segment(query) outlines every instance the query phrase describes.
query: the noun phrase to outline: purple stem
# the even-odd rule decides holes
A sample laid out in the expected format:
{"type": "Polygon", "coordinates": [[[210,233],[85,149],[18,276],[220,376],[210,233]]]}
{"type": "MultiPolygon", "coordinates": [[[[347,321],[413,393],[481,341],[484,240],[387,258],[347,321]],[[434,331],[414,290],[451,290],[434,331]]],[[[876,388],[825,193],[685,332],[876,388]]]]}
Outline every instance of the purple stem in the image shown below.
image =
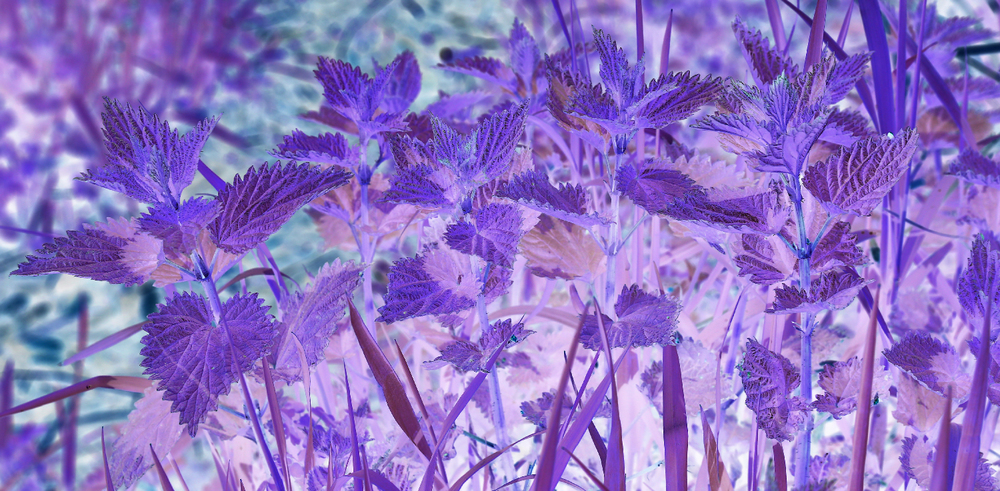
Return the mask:
{"type": "MultiPolygon", "coordinates": [[[[235,351],[235,341],[224,317],[222,307],[214,281],[209,273],[201,282],[212,307],[218,316],[219,323],[225,332],[231,348],[233,359],[233,368],[239,375],[243,395],[258,444],[264,456],[278,491],[285,491],[284,482],[266,442],[263,435],[260,422],[253,399],[249,391],[243,371],[239,369],[237,362],[238,357],[235,351]]],[[[202,271],[210,271],[200,256],[196,256],[195,260],[201,264],[202,271]]]]}
{"type": "Polygon", "coordinates": [[[776,0],[766,0],[765,2],[769,20],[775,42],[775,49],[781,52],[785,52],[786,39],[785,30],[778,5],[776,0]]]}

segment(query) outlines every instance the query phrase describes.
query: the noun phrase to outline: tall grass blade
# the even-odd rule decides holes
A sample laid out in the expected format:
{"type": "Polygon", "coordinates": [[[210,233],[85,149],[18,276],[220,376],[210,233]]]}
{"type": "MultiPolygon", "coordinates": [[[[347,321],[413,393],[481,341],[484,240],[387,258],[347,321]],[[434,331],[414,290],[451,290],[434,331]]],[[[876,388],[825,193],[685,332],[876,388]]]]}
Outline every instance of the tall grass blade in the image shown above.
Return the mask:
{"type": "Polygon", "coordinates": [[[804,67],[807,71],[813,65],[820,61],[823,49],[823,35],[825,31],[827,12],[827,0],[817,0],[815,12],[812,25],[810,29],[804,67]]]}
{"type": "Polygon", "coordinates": [[[33,400],[9,409],[0,413],[0,418],[2,418],[58,401],[97,388],[107,388],[137,393],[141,393],[152,385],[149,380],[141,377],[125,376],[109,376],[105,375],[87,379],[33,400]]]}
{"type": "Polygon", "coordinates": [[[268,360],[265,357],[262,361],[265,388],[267,393],[267,397],[269,409],[274,429],[274,433],[277,443],[277,448],[282,467],[282,473],[284,478],[286,489],[291,490],[291,479],[288,465],[287,450],[287,442],[285,437],[284,426],[279,403],[274,384],[268,360]]]}
{"type": "Polygon", "coordinates": [[[949,385],[946,392],[946,402],[944,408],[944,414],[940,424],[938,440],[937,440],[935,453],[936,457],[934,461],[931,479],[930,491],[947,491],[949,482],[952,481],[951,477],[948,472],[949,468],[948,456],[950,444],[951,423],[952,387],[949,385]]]}
{"type": "Polygon", "coordinates": [[[989,365],[992,359],[990,352],[991,324],[994,301],[995,287],[991,287],[990,292],[985,301],[986,307],[980,338],[979,352],[977,357],[973,379],[962,426],[962,435],[959,443],[954,473],[955,478],[953,490],[961,491],[972,491],[975,480],[976,470],[980,457],[980,436],[985,412],[989,365]]]}
{"type": "Polygon", "coordinates": [[[161,487],[162,491],[174,491],[173,487],[163,467],[161,462],[154,449],[152,444],[150,444],[150,449],[161,487]]]}
{"type": "Polygon", "coordinates": [[[61,363],[62,366],[66,366],[82,360],[107,349],[121,342],[139,332],[146,323],[146,320],[127,327],[100,340],[78,351],[78,352],[61,363]]]}
{"type": "Polygon", "coordinates": [[[893,97],[893,87],[888,44],[882,14],[877,0],[859,0],[859,9],[865,32],[868,48],[872,53],[871,64],[878,117],[878,130],[882,133],[895,132],[899,129],[895,120],[893,97]]]}
{"type": "Polygon", "coordinates": [[[596,308],[598,322],[603,346],[608,362],[608,376],[611,380],[611,428],[609,439],[608,455],[605,468],[605,481],[610,491],[625,491],[625,464],[620,413],[618,403],[617,383],[614,374],[614,361],[601,310],[598,304],[596,308]]]}
{"type": "Polygon", "coordinates": [[[106,448],[104,432],[104,428],[102,426],[101,431],[101,441],[104,472],[105,481],[108,491],[115,491],[115,486],[114,486],[109,465],[106,448]]]}
{"type": "Polygon", "coordinates": [[[780,442],[776,442],[772,448],[774,459],[775,481],[778,491],[787,491],[787,467],[783,448],[780,442]]]}
{"type": "Polygon", "coordinates": [[[849,491],[862,491],[864,487],[865,464],[867,453],[871,407],[877,325],[877,315],[879,311],[879,291],[876,290],[874,305],[870,318],[867,333],[863,361],[862,384],[858,398],[856,421],[854,429],[853,452],[849,485],[849,491]]]}
{"type": "Polygon", "coordinates": [[[688,430],[685,401],[679,357],[676,346],[667,346],[662,348],[662,374],[663,388],[662,392],[663,422],[663,437],[664,467],[667,491],[684,491],[688,490],[687,471],[688,443],[688,430]]]}

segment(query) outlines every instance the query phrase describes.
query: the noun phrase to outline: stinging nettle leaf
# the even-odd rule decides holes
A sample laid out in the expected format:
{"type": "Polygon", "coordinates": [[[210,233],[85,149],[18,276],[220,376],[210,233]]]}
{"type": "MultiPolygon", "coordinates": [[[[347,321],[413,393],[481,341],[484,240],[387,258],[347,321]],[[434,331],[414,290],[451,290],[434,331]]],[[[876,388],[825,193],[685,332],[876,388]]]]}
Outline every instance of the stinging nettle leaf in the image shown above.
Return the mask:
{"type": "Polygon", "coordinates": [[[796,286],[782,285],[775,290],[774,308],[765,310],[769,313],[778,313],[785,314],[798,313],[817,314],[825,310],[840,310],[847,307],[855,298],[862,287],[870,283],[858,275],[853,269],[842,268],[825,272],[812,282],[808,293],[796,286]]]}
{"type": "Polygon", "coordinates": [[[947,387],[951,386],[953,390],[952,394],[955,399],[962,399],[968,394],[971,377],[963,371],[961,361],[955,349],[947,342],[938,339],[926,332],[910,331],[902,339],[883,352],[888,361],[903,370],[934,391],[944,395],[947,387]]]}
{"type": "Polygon", "coordinates": [[[151,387],[143,392],[143,397],[135,402],[135,409],[129,413],[128,420],[122,428],[120,437],[111,445],[109,463],[116,488],[123,487],[127,489],[153,466],[152,455],[148,452],[151,444],[158,455],[166,455],[180,439],[182,430],[177,412],[171,412],[171,402],[163,399],[163,393],[151,387]]]}
{"type": "Polygon", "coordinates": [[[140,284],[148,280],[158,265],[162,247],[158,240],[137,230],[134,223],[123,220],[103,224],[87,225],[82,231],[70,230],[65,237],[57,237],[27,257],[11,275],[36,276],[44,274],[65,273],[73,276],[129,286],[140,284]]]}
{"type": "Polygon", "coordinates": [[[218,408],[218,397],[229,392],[232,383],[238,379],[240,371],[248,371],[270,348],[274,337],[273,318],[267,313],[269,309],[255,294],[234,296],[221,305],[221,316],[232,337],[228,335],[213,315],[205,297],[186,292],[172,298],[156,312],[148,316],[149,322],[142,328],[148,333],[140,340],[144,346],[140,353],[144,358],[140,364],[152,380],[160,380],[156,389],[164,391],[163,400],[172,401],[171,411],[180,413],[179,422],[187,426],[189,435],[194,437],[200,424],[208,413],[218,408]]]}
{"type": "Polygon", "coordinates": [[[561,183],[557,186],[551,184],[547,174],[543,171],[530,171],[515,176],[509,181],[502,183],[495,192],[495,196],[514,200],[529,208],[586,228],[595,225],[607,223],[607,220],[594,213],[587,213],[588,207],[587,195],[582,186],[561,183]]]}
{"type": "Polygon", "coordinates": [[[961,152],[954,162],[950,166],[949,172],[957,177],[969,182],[995,188],[1000,188],[1000,166],[993,160],[988,158],[976,151],[967,148],[961,152]]]}
{"type": "Polygon", "coordinates": [[[669,161],[654,159],[647,159],[643,164],[637,165],[631,162],[624,165],[617,171],[616,176],[618,189],[635,203],[651,214],[662,214],[667,212],[676,200],[680,199],[689,194],[703,192],[699,186],[689,177],[681,172],[672,168],[669,161]]]}
{"type": "Polygon", "coordinates": [[[450,342],[442,347],[440,356],[426,363],[428,368],[437,368],[446,364],[450,364],[460,371],[464,372],[477,371],[488,371],[486,365],[489,359],[498,348],[506,349],[523,340],[534,332],[524,328],[523,323],[514,323],[509,319],[494,322],[481,336],[477,343],[460,340],[450,342]]]}
{"type": "Polygon", "coordinates": [[[752,338],[747,341],[745,356],[740,366],[740,373],[747,396],[745,403],[757,416],[758,425],[763,429],[769,438],[781,441],[789,441],[793,439],[805,417],[805,411],[809,411],[809,405],[799,397],[792,397],[791,392],[800,385],[800,377],[796,369],[786,357],[771,351],[752,338]]]}
{"type": "Polygon", "coordinates": [[[289,163],[282,167],[280,162],[273,165],[264,164],[260,169],[252,168],[243,176],[237,175],[234,181],[219,192],[217,199],[221,212],[209,226],[213,241],[222,249],[233,254],[240,254],[267,240],[269,236],[278,230],[301,207],[332,189],[347,183],[352,175],[348,172],[338,168],[327,170],[310,167],[306,164],[289,163]]]}
{"type": "Polygon", "coordinates": [[[864,264],[866,259],[862,250],[856,245],[857,239],[856,234],[850,233],[851,226],[849,222],[839,221],[833,225],[815,245],[811,256],[810,267],[812,272],[819,273],[838,267],[845,266],[853,267],[864,264]]]}
{"type": "Polygon", "coordinates": [[[350,145],[346,138],[340,133],[333,134],[327,133],[317,136],[308,135],[297,129],[291,135],[283,136],[283,143],[278,144],[277,149],[268,153],[276,157],[291,160],[329,164],[346,167],[351,167],[361,162],[360,151],[350,145]]]}
{"type": "Polygon", "coordinates": [[[205,228],[219,213],[217,201],[202,197],[195,197],[182,202],[178,208],[165,203],[158,204],[153,206],[137,220],[140,230],[158,238],[163,242],[163,249],[166,256],[173,260],[186,259],[199,243],[199,236],[205,228]]]}
{"type": "Polygon", "coordinates": [[[204,119],[182,137],[166,123],[141,106],[134,108],[115,99],[105,98],[105,109],[102,115],[108,160],[108,165],[85,173],[79,179],[123,194],[146,203],[170,202],[176,205],[183,191],[193,180],[202,148],[217,123],[217,118],[204,119]]]}
{"type": "Polygon", "coordinates": [[[465,254],[477,256],[488,262],[507,268],[512,267],[522,233],[521,227],[522,217],[517,208],[510,204],[490,203],[476,212],[474,224],[464,221],[449,225],[444,236],[445,242],[452,248],[465,254]]]}
{"type": "Polygon", "coordinates": [[[665,215],[680,221],[692,221],[714,229],[729,232],[753,233],[767,235],[775,234],[784,227],[791,210],[784,193],[775,180],[767,189],[709,189],[704,193],[692,193],[677,201],[665,215]]]}
{"type": "Polygon", "coordinates": [[[826,160],[812,166],[804,173],[803,184],[823,205],[831,215],[853,213],[864,216],[869,215],[881,202],[883,197],[904,174],[916,149],[917,133],[910,129],[905,129],[898,136],[874,136],[860,140],[850,148],[840,148],[826,160]]]}
{"type": "Polygon", "coordinates": [[[993,315],[997,317],[1000,303],[1000,276],[997,271],[1000,267],[1000,240],[990,231],[979,233],[974,241],[971,249],[967,266],[958,279],[956,290],[962,307],[969,313],[980,318],[985,315],[986,309],[985,299],[993,292],[993,315]]]}
{"type": "Polygon", "coordinates": [[[793,77],[798,73],[798,68],[791,59],[770,46],[770,40],[758,30],[752,30],[738,17],[733,23],[732,27],[754,79],[758,86],[763,88],[771,83],[780,75],[784,74],[789,77],[793,77]]]}
{"type": "MultiPolygon", "coordinates": [[[[638,285],[624,286],[614,307],[618,320],[613,322],[607,315],[601,313],[611,348],[619,348],[628,346],[637,347],[647,347],[656,344],[661,346],[676,345],[679,341],[676,329],[680,306],[677,301],[664,295],[657,296],[644,291],[638,285]]],[[[597,351],[601,350],[603,346],[598,318],[593,313],[584,316],[580,339],[585,348],[597,351]]]]}

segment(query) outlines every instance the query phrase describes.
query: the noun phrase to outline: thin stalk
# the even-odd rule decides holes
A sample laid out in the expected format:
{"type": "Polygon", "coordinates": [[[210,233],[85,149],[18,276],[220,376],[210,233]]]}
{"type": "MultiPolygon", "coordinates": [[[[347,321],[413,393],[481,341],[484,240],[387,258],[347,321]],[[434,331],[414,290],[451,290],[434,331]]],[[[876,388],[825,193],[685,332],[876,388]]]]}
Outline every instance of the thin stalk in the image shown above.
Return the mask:
{"type": "Polygon", "coordinates": [[[284,482],[265,440],[263,435],[259,418],[256,412],[254,401],[249,391],[243,371],[237,366],[237,355],[235,351],[235,341],[222,313],[222,305],[217,292],[215,283],[211,276],[210,269],[205,265],[203,260],[200,256],[196,256],[196,260],[200,265],[201,270],[209,273],[200,281],[205,291],[214,312],[218,317],[219,323],[226,334],[232,352],[234,368],[238,374],[244,398],[256,438],[267,463],[273,480],[279,491],[285,491],[284,482]]]}
{"type": "Polygon", "coordinates": [[[607,258],[607,272],[604,305],[613,305],[616,286],[616,269],[617,255],[620,244],[621,233],[619,221],[620,209],[620,196],[616,187],[615,174],[621,166],[622,154],[616,152],[615,161],[615,169],[612,173],[608,168],[608,174],[610,181],[610,187],[612,214],[608,235],[606,256],[607,258]]]}
{"type": "MultiPolygon", "coordinates": [[[[364,304],[362,310],[366,326],[374,326],[374,306],[373,293],[372,264],[374,257],[374,246],[375,238],[369,234],[370,214],[369,182],[366,182],[374,171],[367,168],[368,163],[364,161],[365,170],[368,175],[367,179],[362,180],[360,175],[358,175],[360,190],[360,208],[361,232],[357,237],[359,252],[365,267],[363,274],[363,298],[364,304]]],[[[361,143],[362,152],[366,152],[369,140],[365,139],[361,143]]]]}
{"type": "MultiPolygon", "coordinates": [[[[510,445],[510,438],[508,434],[504,413],[498,370],[495,366],[490,372],[488,378],[488,389],[490,394],[491,410],[491,416],[496,433],[498,447],[504,448],[510,445]]],[[[485,335],[490,325],[484,294],[480,291],[477,297],[476,304],[481,323],[481,335],[485,335]]],[[[516,475],[512,456],[508,453],[501,457],[504,470],[504,484],[516,475]]],[[[491,265],[487,263],[482,269],[482,281],[485,286],[491,265]]],[[[517,491],[517,485],[513,487],[517,491]]]]}
{"type": "MultiPolygon", "coordinates": [[[[812,248],[807,233],[802,206],[802,195],[799,181],[797,177],[791,180],[792,199],[795,209],[798,225],[799,237],[798,252],[799,256],[800,288],[808,293],[811,286],[810,258],[812,253],[812,248]]],[[[801,366],[800,373],[801,379],[800,396],[807,401],[812,401],[812,373],[811,340],[813,315],[803,313],[801,329],[802,333],[801,346],[801,366]]],[[[813,428],[813,418],[811,413],[807,413],[802,433],[799,438],[799,448],[795,465],[796,489],[807,486],[808,482],[808,471],[810,460],[811,435],[813,428]]]]}

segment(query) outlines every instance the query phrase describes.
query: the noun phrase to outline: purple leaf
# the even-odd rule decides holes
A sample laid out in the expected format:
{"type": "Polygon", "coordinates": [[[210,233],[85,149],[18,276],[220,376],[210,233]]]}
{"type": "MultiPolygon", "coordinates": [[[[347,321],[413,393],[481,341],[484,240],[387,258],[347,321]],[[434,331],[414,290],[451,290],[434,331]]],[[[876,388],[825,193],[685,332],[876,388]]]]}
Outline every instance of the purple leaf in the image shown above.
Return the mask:
{"type": "Polygon", "coordinates": [[[911,375],[932,390],[944,395],[947,387],[952,385],[954,398],[960,399],[967,395],[970,378],[963,370],[961,361],[955,349],[946,341],[942,341],[925,332],[910,331],[902,339],[883,352],[888,361],[911,375]]]}
{"type": "Polygon", "coordinates": [[[839,419],[855,411],[857,407],[857,400],[860,387],[860,369],[861,363],[857,357],[853,357],[845,362],[838,361],[827,365],[819,376],[819,385],[825,392],[817,396],[813,406],[818,411],[830,413],[835,419],[839,419]]]}
{"type": "Polygon", "coordinates": [[[681,73],[672,72],[652,81],[639,95],[643,98],[635,104],[635,125],[644,128],[662,128],[690,117],[702,107],[714,101],[723,89],[722,78],[709,76],[702,80],[700,75],[692,75],[688,72],[681,73]]]}
{"type": "Polygon", "coordinates": [[[189,435],[195,436],[198,426],[208,413],[218,408],[218,396],[228,393],[232,384],[242,372],[249,370],[270,348],[274,336],[273,319],[267,313],[268,309],[255,294],[234,296],[222,305],[221,316],[231,335],[231,339],[213,314],[205,297],[186,292],[172,298],[156,312],[147,316],[150,322],[143,327],[147,334],[141,341],[144,346],[140,353],[144,358],[140,364],[152,380],[159,380],[158,389],[165,391],[162,399],[173,402],[170,410],[180,413],[179,422],[187,425],[189,435]],[[232,345],[230,340],[239,340],[238,344],[232,345]]]}
{"type": "Polygon", "coordinates": [[[444,236],[445,242],[452,248],[465,254],[478,256],[486,261],[505,268],[512,267],[522,233],[521,227],[522,217],[516,206],[508,204],[490,203],[476,212],[474,224],[464,221],[449,225],[444,236]]]}
{"type": "Polygon", "coordinates": [[[778,49],[770,47],[770,41],[758,30],[752,30],[738,18],[733,22],[732,27],[757,86],[762,88],[770,84],[782,74],[793,79],[797,74],[798,68],[791,59],[783,54],[778,49]]]}
{"type": "MultiPolygon", "coordinates": [[[[614,321],[602,313],[604,326],[607,330],[607,336],[612,348],[619,348],[628,346],[639,347],[646,347],[656,344],[662,346],[676,345],[679,340],[676,332],[677,318],[680,312],[680,306],[675,300],[664,295],[657,296],[644,291],[637,285],[623,288],[615,305],[615,310],[618,320],[614,321]]],[[[580,340],[585,348],[597,351],[602,347],[601,333],[597,317],[591,314],[584,317],[580,340]]]]}
{"type": "MultiPolygon", "coordinates": [[[[520,408],[522,416],[530,422],[542,429],[547,428],[555,399],[555,391],[545,391],[538,399],[521,402],[520,408]]],[[[562,399],[562,409],[560,412],[560,423],[564,424],[566,418],[574,407],[574,397],[566,393],[562,399]]],[[[605,401],[598,409],[594,417],[607,418],[611,416],[611,406],[605,401]]],[[[588,401],[593,394],[593,388],[586,391],[580,401],[588,401]]]]}
{"type": "Polygon", "coordinates": [[[536,83],[536,74],[541,62],[541,54],[535,40],[530,34],[527,29],[516,17],[509,35],[510,67],[518,78],[518,91],[522,96],[534,92],[531,85],[536,83]]]}
{"type": "Polygon", "coordinates": [[[153,206],[137,220],[140,230],[160,239],[163,243],[164,254],[171,259],[180,258],[186,258],[198,245],[200,241],[200,234],[205,228],[219,213],[217,201],[195,196],[185,201],[177,208],[165,203],[158,204],[153,206]]]}
{"type": "Polygon", "coordinates": [[[193,180],[202,148],[217,122],[217,118],[204,119],[182,137],[164,121],[141,106],[137,109],[113,99],[105,98],[105,110],[102,115],[108,160],[108,166],[85,173],[80,179],[114,191],[120,192],[140,201],[150,203],[179,201],[182,192],[193,180]]]}
{"type": "Polygon", "coordinates": [[[385,192],[380,199],[392,203],[405,203],[428,208],[442,208],[453,204],[446,196],[447,190],[455,181],[455,175],[444,169],[436,170],[437,165],[431,149],[423,143],[408,136],[391,135],[387,138],[396,164],[396,173],[390,177],[390,189],[385,192]]]}
{"type": "Polygon", "coordinates": [[[278,145],[276,150],[269,152],[273,156],[284,159],[329,164],[346,167],[351,167],[361,162],[360,151],[350,145],[346,138],[340,133],[333,134],[327,133],[317,136],[306,135],[301,130],[295,129],[292,134],[284,136],[284,141],[278,145]]]}
{"type": "Polygon", "coordinates": [[[852,146],[858,139],[869,137],[873,134],[868,118],[856,111],[850,110],[841,110],[835,108],[827,120],[827,124],[823,132],[819,137],[819,140],[844,146],[852,146]]]}
{"type": "Polygon", "coordinates": [[[128,286],[140,284],[150,279],[152,273],[158,265],[162,245],[154,238],[135,229],[134,224],[121,220],[86,227],[81,231],[69,230],[66,237],[58,237],[41,247],[14,271],[11,275],[35,276],[44,274],[63,273],[79,277],[128,286]]]}
{"type": "Polygon", "coordinates": [[[747,396],[745,403],[756,415],[759,427],[764,430],[768,438],[783,441],[791,441],[805,418],[804,412],[809,410],[808,403],[797,397],[791,396],[791,392],[800,385],[800,377],[796,369],[787,358],[769,350],[752,338],[747,341],[745,357],[740,367],[740,373],[747,396]]]}
{"type": "Polygon", "coordinates": [[[587,213],[588,209],[587,195],[583,187],[578,184],[574,186],[563,183],[555,186],[550,183],[547,173],[540,171],[531,171],[514,176],[510,181],[501,184],[495,193],[497,197],[512,199],[529,208],[586,228],[608,222],[595,213],[587,213]]]}
{"type": "Polygon", "coordinates": [[[908,128],[895,137],[874,136],[860,140],[852,147],[838,149],[829,158],[814,165],[805,172],[803,184],[823,205],[832,214],[854,213],[865,216],[870,214],[882,201],[883,196],[895,185],[905,172],[916,147],[918,133],[908,128]]]}
{"type": "Polygon", "coordinates": [[[614,40],[599,29],[594,28],[594,39],[596,50],[601,60],[599,74],[607,92],[618,107],[629,107],[635,102],[635,94],[644,86],[644,64],[640,63],[633,67],[629,67],[628,59],[623,49],[619,48],[614,40]]]}
{"type": "Polygon", "coordinates": [[[356,124],[363,141],[377,133],[402,131],[406,129],[402,114],[398,112],[380,112],[394,72],[399,65],[409,61],[404,57],[399,57],[385,67],[379,69],[373,78],[361,72],[359,68],[340,60],[335,60],[320,56],[314,73],[324,88],[324,97],[333,109],[356,124]]]}
{"type": "Polygon", "coordinates": [[[261,169],[252,168],[243,176],[238,176],[219,193],[217,200],[222,211],[209,226],[213,241],[222,249],[233,254],[241,254],[263,242],[283,225],[301,207],[329,191],[348,182],[352,174],[338,168],[327,170],[312,168],[305,164],[269,165],[265,163],[261,169]]]}
{"type": "Polygon", "coordinates": [[[403,258],[396,261],[389,270],[387,292],[384,297],[385,305],[379,309],[379,322],[392,323],[412,317],[453,314],[473,307],[477,297],[482,291],[488,302],[504,294],[510,284],[510,270],[503,268],[491,268],[485,285],[472,270],[467,256],[451,249],[435,245],[413,258],[403,258]]]}
{"type": "Polygon", "coordinates": [[[528,107],[526,103],[522,103],[511,108],[491,115],[481,123],[474,134],[476,148],[475,159],[475,167],[471,169],[459,168],[459,175],[467,178],[484,174],[483,183],[496,179],[507,172],[510,168],[516,147],[523,135],[528,107]]]}
{"type": "Polygon", "coordinates": [[[954,162],[950,166],[949,172],[957,177],[969,182],[995,188],[1000,188],[1000,167],[995,161],[988,158],[977,151],[967,148],[958,155],[954,162]]]}
{"type": "Polygon", "coordinates": [[[984,300],[993,291],[994,315],[998,314],[997,306],[1000,302],[1000,287],[998,287],[998,263],[1000,263],[1000,242],[994,234],[988,231],[978,234],[971,249],[967,266],[958,279],[956,290],[962,307],[969,313],[980,318],[985,315],[986,307],[984,300]]]}
{"type": "Polygon", "coordinates": [[[781,282],[788,278],[789,272],[775,261],[777,257],[774,245],[764,236],[753,234],[742,234],[741,241],[743,252],[733,258],[735,264],[739,269],[738,276],[750,276],[750,281],[756,284],[765,285],[770,285],[781,282]]]}
{"type": "Polygon", "coordinates": [[[789,285],[782,285],[775,290],[774,308],[765,310],[769,313],[779,313],[783,314],[800,313],[816,314],[824,310],[840,310],[848,306],[855,298],[862,287],[869,283],[851,269],[840,269],[826,272],[813,281],[808,293],[798,287],[789,285]]]}
{"type": "Polygon", "coordinates": [[[849,222],[840,221],[835,223],[815,245],[812,253],[810,265],[812,272],[817,273],[823,272],[837,267],[846,266],[852,267],[864,264],[866,260],[864,254],[856,244],[857,240],[856,234],[850,233],[851,226],[849,222]]]}
{"type": "Polygon", "coordinates": [[[128,420],[122,428],[120,437],[111,445],[109,463],[116,488],[123,487],[127,489],[147,471],[153,464],[149,450],[150,443],[161,455],[169,452],[180,439],[182,430],[177,413],[171,411],[171,403],[161,398],[164,394],[150,387],[135,404],[135,409],[129,413],[128,420]]]}
{"type": "Polygon", "coordinates": [[[667,215],[677,220],[695,222],[711,228],[728,232],[736,231],[746,233],[754,233],[768,235],[776,233],[783,228],[791,210],[783,192],[775,180],[768,189],[710,189],[704,194],[690,194],[682,200],[677,201],[667,215]]]}
{"type": "MultiPolygon", "coordinates": [[[[386,85],[384,98],[381,105],[388,113],[405,113],[420,93],[421,81],[422,77],[419,65],[413,53],[407,50],[396,56],[392,63],[397,65],[389,77],[386,85]]],[[[375,67],[377,72],[383,70],[376,62],[375,67]]]]}
{"type": "Polygon", "coordinates": [[[599,86],[592,86],[587,82],[555,66],[552,58],[546,58],[548,91],[546,102],[548,111],[561,127],[578,136],[597,149],[605,150],[614,132],[595,122],[595,118],[605,121],[614,121],[617,117],[617,108],[610,96],[605,95],[599,86]]]}
{"type": "MultiPolygon", "coordinates": [[[[450,342],[442,347],[440,356],[431,361],[427,362],[429,368],[437,368],[449,363],[461,372],[480,371],[486,371],[486,363],[498,348],[506,349],[521,341],[534,332],[525,329],[523,323],[513,323],[510,319],[494,322],[481,336],[477,343],[473,343],[463,340],[457,340],[450,342]]],[[[498,358],[497,367],[501,366],[498,358]]]]}
{"type": "Polygon", "coordinates": [[[515,75],[511,68],[498,59],[486,57],[477,56],[460,59],[448,64],[442,64],[437,66],[448,71],[470,75],[481,79],[501,87],[507,88],[512,91],[516,91],[516,84],[514,83],[515,75]]]}
{"type": "Polygon", "coordinates": [[[826,87],[822,102],[824,106],[834,105],[842,100],[858,82],[863,76],[871,58],[871,53],[863,53],[850,56],[836,63],[826,76],[826,87]]]}
{"type": "Polygon", "coordinates": [[[276,341],[270,354],[275,362],[276,370],[272,373],[289,381],[294,381],[301,377],[301,363],[295,341],[290,338],[295,337],[303,349],[306,361],[310,367],[325,359],[324,351],[347,311],[347,299],[360,284],[362,268],[352,262],[341,263],[339,259],[323,266],[303,290],[281,298],[282,320],[277,326],[276,341]]]}
{"type": "Polygon", "coordinates": [[[624,195],[651,214],[665,214],[675,201],[691,193],[703,193],[701,189],[690,177],[675,169],[671,168],[670,162],[665,160],[647,159],[644,163],[638,166],[632,161],[624,165],[618,170],[616,177],[618,187],[624,195]]]}

